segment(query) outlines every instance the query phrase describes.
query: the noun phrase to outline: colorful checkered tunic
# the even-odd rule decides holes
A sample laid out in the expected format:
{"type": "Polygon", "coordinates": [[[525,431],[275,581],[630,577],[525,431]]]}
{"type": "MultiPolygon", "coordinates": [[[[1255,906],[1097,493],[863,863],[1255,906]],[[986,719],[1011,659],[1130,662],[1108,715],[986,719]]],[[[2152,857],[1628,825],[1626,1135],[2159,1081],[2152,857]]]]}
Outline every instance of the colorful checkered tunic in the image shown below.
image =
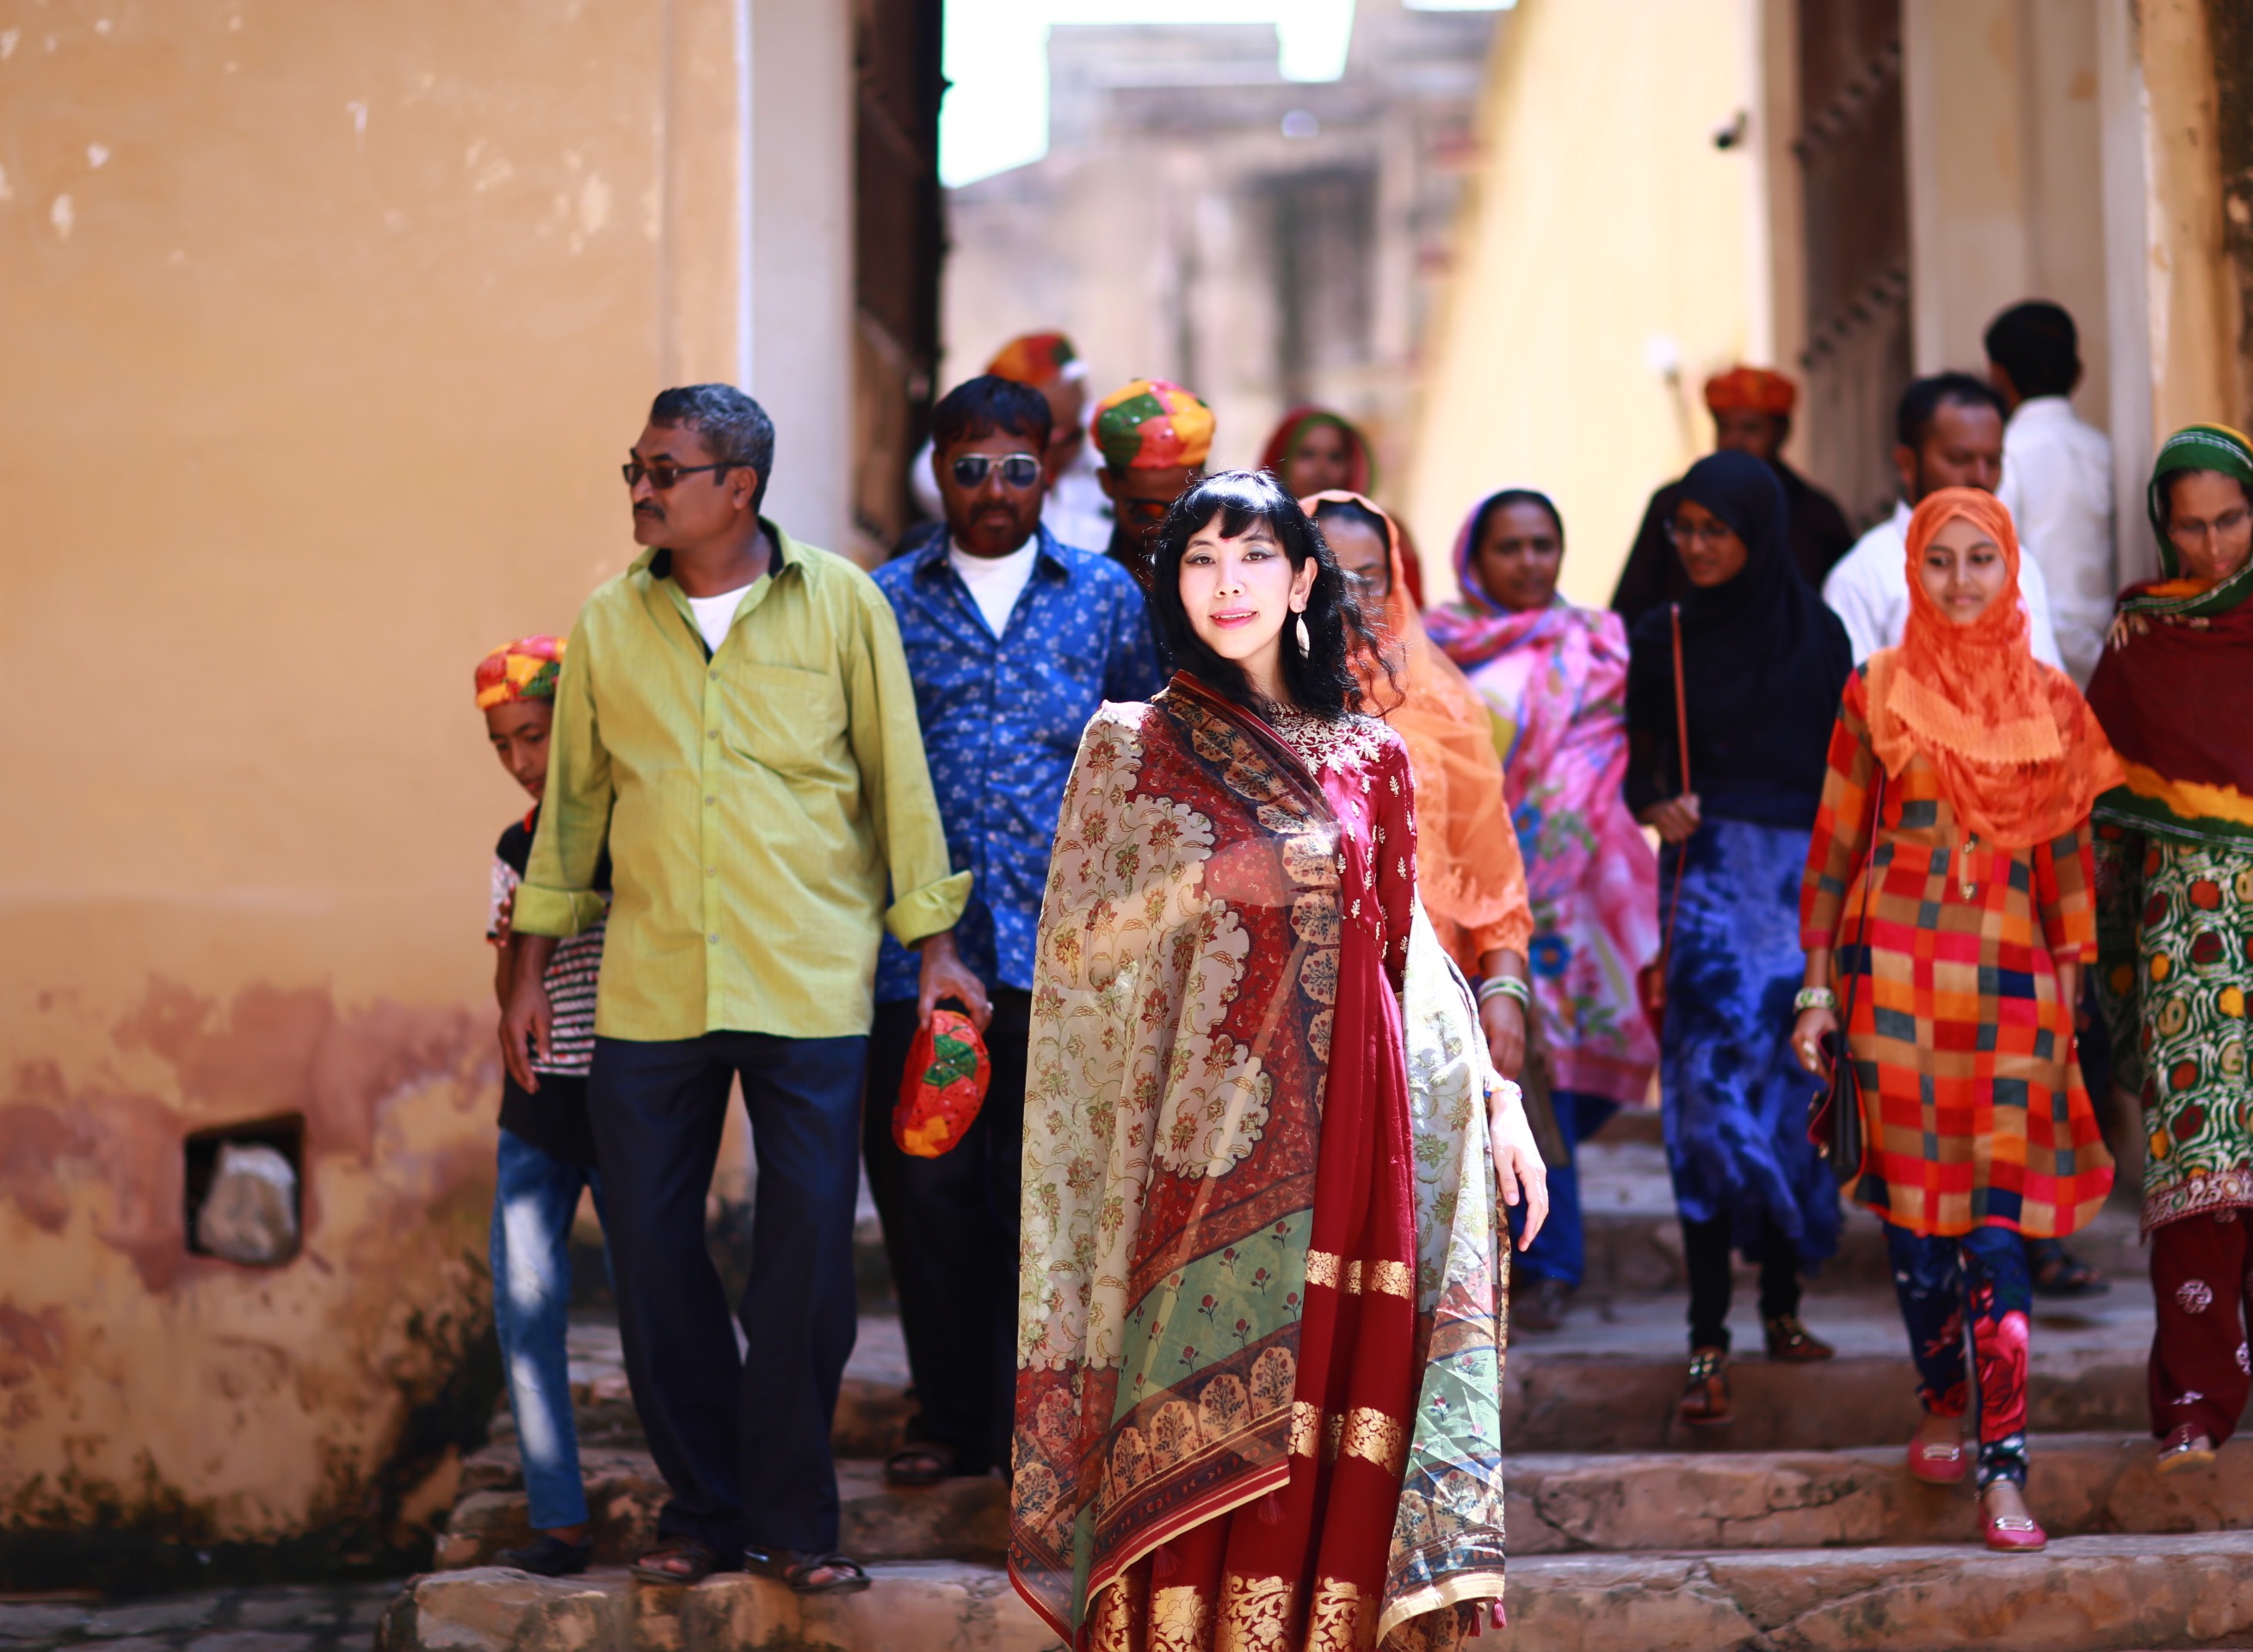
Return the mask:
{"type": "Polygon", "coordinates": [[[2093,870],[2087,825],[2047,845],[2010,852],[1988,847],[1964,830],[1939,791],[1937,773],[1920,755],[1887,783],[1873,861],[1879,881],[1869,899],[1866,944],[1861,919],[1870,794],[1877,770],[1867,728],[1866,678],[1859,672],[1847,684],[1830,748],[1828,773],[1802,890],[1802,941],[1810,950],[1838,944],[1841,1001],[1849,972],[1869,967],[1858,991],[1849,1041],[1863,1092],[1866,1157],[1852,1195],[1887,1222],[1921,1234],[1954,1236],[1984,1225],[2014,1229],[2032,1237],[2065,1236],[2091,1219],[2110,1188],[2114,1172],[2072,1051],[2072,1009],[2061,1002],[2052,956],[2089,961],[2095,954],[2093,870]]]}

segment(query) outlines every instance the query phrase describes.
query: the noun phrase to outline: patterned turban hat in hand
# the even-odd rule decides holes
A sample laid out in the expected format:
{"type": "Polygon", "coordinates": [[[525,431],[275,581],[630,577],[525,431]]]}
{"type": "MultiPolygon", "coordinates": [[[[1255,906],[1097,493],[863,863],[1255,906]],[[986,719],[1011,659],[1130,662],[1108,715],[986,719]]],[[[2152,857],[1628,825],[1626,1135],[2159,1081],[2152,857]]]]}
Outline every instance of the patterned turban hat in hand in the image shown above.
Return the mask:
{"type": "Polygon", "coordinates": [[[1210,408],[1190,391],[1166,380],[1137,380],[1112,393],[1099,404],[1094,421],[1095,439],[1107,466],[1115,472],[1133,468],[1168,469],[1202,466],[1210,455],[1215,421],[1210,408]]]}
{"type": "Polygon", "coordinates": [[[1796,403],[1796,387],[1791,379],[1769,370],[1740,366],[1707,380],[1704,395],[1710,412],[1752,412],[1781,417],[1790,415],[1796,403]]]}
{"type": "Polygon", "coordinates": [[[495,648],[478,663],[475,675],[477,705],[480,711],[512,702],[554,700],[566,645],[564,640],[549,635],[531,635],[495,648]]]}
{"type": "Polygon", "coordinates": [[[1057,383],[1084,380],[1087,368],[1067,337],[1060,332],[1038,332],[1021,336],[1007,343],[987,365],[987,373],[1042,390],[1057,383]]]}

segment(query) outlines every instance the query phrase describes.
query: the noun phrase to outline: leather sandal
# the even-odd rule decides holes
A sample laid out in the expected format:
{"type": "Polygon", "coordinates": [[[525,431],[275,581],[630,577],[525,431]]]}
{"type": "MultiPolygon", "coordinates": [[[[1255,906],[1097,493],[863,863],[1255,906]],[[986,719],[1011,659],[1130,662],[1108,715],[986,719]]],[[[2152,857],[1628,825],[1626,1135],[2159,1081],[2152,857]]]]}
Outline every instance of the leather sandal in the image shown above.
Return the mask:
{"type": "Polygon", "coordinates": [[[952,1446],[938,1441],[919,1441],[910,1444],[887,1459],[883,1476],[889,1484],[903,1487],[929,1487],[961,1473],[958,1453],[952,1446]]]}
{"type": "Polygon", "coordinates": [[[1731,1397],[1727,1376],[1728,1351],[1715,1346],[1693,1349],[1677,1412],[1682,1423],[1693,1427],[1718,1426],[1733,1422],[1731,1397]]]}
{"type": "Polygon", "coordinates": [[[2215,1460],[2216,1452],[2209,1436],[2194,1424],[2185,1424],[2178,1426],[2167,1435],[2159,1450],[2156,1472],[2163,1476],[2210,1465],[2215,1460]]]}
{"type": "Polygon", "coordinates": [[[1783,1363],[1809,1363],[1832,1358],[1836,1349],[1811,1335],[1796,1314],[1788,1314],[1763,1321],[1768,1358],[1783,1363]]]}
{"type": "Polygon", "coordinates": [[[819,1554],[787,1550],[745,1551],[747,1568],[782,1581],[800,1597],[860,1592],[870,1587],[872,1580],[859,1562],[840,1552],[819,1554]],[[837,1574],[824,1581],[813,1581],[817,1574],[826,1572],[837,1574]]]}
{"type": "Polygon", "coordinates": [[[630,1569],[635,1580],[655,1584],[689,1586],[700,1583],[720,1569],[719,1557],[709,1545],[694,1537],[680,1535],[663,1536],[657,1545],[639,1557],[630,1569]],[[666,1563],[673,1561],[683,1563],[677,1570],[666,1563]]]}

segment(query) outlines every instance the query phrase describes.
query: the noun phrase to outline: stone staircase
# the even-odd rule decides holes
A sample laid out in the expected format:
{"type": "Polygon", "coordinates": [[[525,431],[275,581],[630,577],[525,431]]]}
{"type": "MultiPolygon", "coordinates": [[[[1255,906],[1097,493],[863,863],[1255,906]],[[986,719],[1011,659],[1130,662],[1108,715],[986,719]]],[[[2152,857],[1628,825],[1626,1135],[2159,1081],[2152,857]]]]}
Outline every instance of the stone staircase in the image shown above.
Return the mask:
{"type": "MultiPolygon", "coordinates": [[[[1679,1237],[1656,1146],[1629,1119],[1616,1140],[1583,1150],[1590,1215],[1590,1280],[1562,1332],[1519,1337],[1509,1355],[1510,1629],[1482,1646],[1598,1652],[1813,1649],[2253,1649],[2253,1437],[2233,1441],[2213,1468],[2161,1480],[2154,1471],[2143,1388],[2152,1311],[2131,1212],[2113,1209],[2075,1248],[2115,1277],[2111,1293],[2081,1303],[2038,1305],[2033,1350],[2032,1506],[2054,1538],[2041,1556],[1991,1556],[1978,1544],[1972,1492],[1914,1482],[1901,1460],[1918,1409],[1874,1223],[1851,1215],[1849,1244],[1810,1292],[1804,1316],[1841,1354],[1820,1366],[1786,1366],[1762,1360],[1747,1278],[1734,1321],[1736,1423],[1692,1433],[1672,1420],[1684,1353],[1679,1237]]],[[[491,1567],[492,1554],[527,1536],[519,1467],[505,1414],[489,1446],[471,1460],[432,1574],[408,1586],[379,1632],[379,1652],[732,1652],[737,1648],[1034,1652],[1056,1642],[1010,1590],[1000,1565],[1008,1518],[998,1477],[909,1491],[885,1487],[879,1467],[908,1411],[905,1363],[871,1226],[864,1232],[862,1328],[837,1421],[846,1549],[869,1560],[876,1586],[864,1594],[802,1602],[768,1579],[717,1578],[694,1590],[633,1587],[621,1567],[648,1540],[664,1490],[636,1434],[612,1328],[590,1313],[572,1330],[573,1377],[596,1525],[596,1567],[587,1578],[549,1582],[491,1567]]]]}

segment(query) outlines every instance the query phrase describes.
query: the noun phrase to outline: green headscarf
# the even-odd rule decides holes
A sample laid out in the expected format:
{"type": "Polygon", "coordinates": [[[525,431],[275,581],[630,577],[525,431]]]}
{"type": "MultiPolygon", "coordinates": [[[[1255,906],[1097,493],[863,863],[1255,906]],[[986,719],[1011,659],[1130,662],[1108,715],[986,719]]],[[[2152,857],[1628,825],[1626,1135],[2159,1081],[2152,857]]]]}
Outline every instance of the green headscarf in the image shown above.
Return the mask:
{"type": "MultiPolygon", "coordinates": [[[[2157,538],[2166,582],[2183,578],[2180,559],[2169,533],[2170,503],[2167,478],[2185,471],[2210,471],[2236,478],[2253,502],[2253,440],[2225,425],[2200,423],[2188,426],[2170,436],[2156,456],[2147,491],[2147,511],[2157,538]]],[[[2120,603],[2121,612],[2201,617],[2228,611],[2253,594],[2253,560],[2238,572],[2206,590],[2189,596],[2162,595],[2155,591],[2130,592],[2120,603]]]]}

